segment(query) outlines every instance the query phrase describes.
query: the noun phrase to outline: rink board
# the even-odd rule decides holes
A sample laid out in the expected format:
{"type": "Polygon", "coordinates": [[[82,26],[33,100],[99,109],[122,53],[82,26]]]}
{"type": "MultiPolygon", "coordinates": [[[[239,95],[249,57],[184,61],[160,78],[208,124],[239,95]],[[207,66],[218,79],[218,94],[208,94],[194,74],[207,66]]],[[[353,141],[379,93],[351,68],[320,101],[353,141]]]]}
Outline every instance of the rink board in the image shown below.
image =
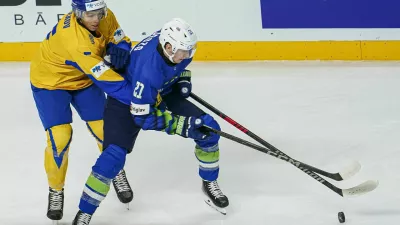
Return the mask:
{"type": "MultiPolygon", "coordinates": [[[[200,41],[195,60],[202,61],[257,60],[400,60],[400,15],[398,11],[400,0],[309,0],[305,1],[287,0],[240,0],[236,1],[222,0],[204,0],[200,1],[190,0],[146,1],[132,14],[133,0],[107,0],[107,6],[112,9],[125,33],[134,41],[142,40],[157,30],[167,21],[173,17],[181,17],[192,25],[197,34],[200,41]],[[170,5],[174,6],[174,13],[169,12],[170,5]]],[[[4,33],[0,31],[0,61],[29,61],[41,42],[63,16],[71,10],[70,0],[3,0],[0,4],[0,16],[4,33]]]]}

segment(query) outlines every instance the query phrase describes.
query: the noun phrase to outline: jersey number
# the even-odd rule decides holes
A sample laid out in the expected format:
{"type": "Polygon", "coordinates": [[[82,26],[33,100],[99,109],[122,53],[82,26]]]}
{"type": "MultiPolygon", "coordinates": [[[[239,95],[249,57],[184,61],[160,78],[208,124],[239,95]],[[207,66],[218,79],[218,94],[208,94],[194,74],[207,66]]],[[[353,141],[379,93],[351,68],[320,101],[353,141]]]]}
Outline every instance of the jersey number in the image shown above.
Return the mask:
{"type": "Polygon", "coordinates": [[[144,88],[144,84],[140,82],[138,82],[137,81],[136,86],[134,90],[134,94],[133,92],[134,97],[137,97],[135,98],[141,99],[142,97],[142,93],[144,88]]]}

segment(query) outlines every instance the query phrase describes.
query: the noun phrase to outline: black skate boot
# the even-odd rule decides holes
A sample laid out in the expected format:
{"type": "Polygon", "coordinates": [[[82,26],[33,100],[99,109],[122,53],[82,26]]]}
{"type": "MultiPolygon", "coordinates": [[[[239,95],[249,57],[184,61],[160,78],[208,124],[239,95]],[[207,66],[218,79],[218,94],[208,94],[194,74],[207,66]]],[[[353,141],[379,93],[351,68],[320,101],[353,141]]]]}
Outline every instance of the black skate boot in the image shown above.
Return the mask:
{"type": "Polygon", "coordinates": [[[92,215],[85,213],[79,210],[76,216],[73,221],[72,225],[89,225],[90,221],[91,221],[92,215]]]}
{"type": "Polygon", "coordinates": [[[203,180],[202,190],[205,195],[206,195],[206,199],[205,201],[208,205],[224,215],[226,215],[226,211],[225,208],[229,205],[229,201],[227,197],[223,194],[216,180],[211,182],[209,181],[203,180]]]}
{"type": "MultiPolygon", "coordinates": [[[[118,198],[122,203],[127,204],[131,202],[133,198],[133,192],[126,177],[125,171],[123,170],[121,170],[118,174],[112,181],[114,188],[117,194],[118,198]]],[[[127,205],[127,206],[129,210],[129,205],[127,205]]]]}
{"type": "Polygon", "coordinates": [[[53,224],[57,224],[57,221],[62,219],[63,215],[64,197],[64,189],[63,189],[60,191],[54,190],[56,189],[49,188],[48,202],[47,217],[50,219],[54,221],[53,224]]]}

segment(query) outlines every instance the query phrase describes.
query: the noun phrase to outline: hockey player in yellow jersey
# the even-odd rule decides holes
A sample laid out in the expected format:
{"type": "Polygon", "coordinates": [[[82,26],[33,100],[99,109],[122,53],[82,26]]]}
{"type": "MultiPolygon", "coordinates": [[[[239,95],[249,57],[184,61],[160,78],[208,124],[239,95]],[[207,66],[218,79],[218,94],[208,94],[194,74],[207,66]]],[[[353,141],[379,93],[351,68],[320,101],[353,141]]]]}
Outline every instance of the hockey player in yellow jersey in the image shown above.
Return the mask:
{"type": "MultiPolygon", "coordinates": [[[[94,84],[88,76],[97,76],[104,66],[103,57],[109,55],[107,65],[113,68],[107,71],[102,71],[102,76],[110,82],[117,82],[124,79],[116,71],[124,67],[129,59],[131,44],[130,39],[124,34],[111,10],[107,8],[104,0],[72,0],[72,11],[62,18],[47,35],[41,44],[39,50],[31,62],[30,79],[33,95],[42,123],[47,135],[47,146],[45,150],[45,168],[48,179],[49,189],[47,217],[52,220],[61,220],[63,216],[64,194],[64,183],[68,165],[68,158],[69,148],[72,138],[72,117],[71,104],[75,108],[82,120],[86,122],[89,131],[94,137],[101,152],[102,151],[103,133],[103,111],[105,103],[105,95],[101,89],[94,84]]],[[[117,177],[112,181],[120,202],[129,203],[133,197],[133,193],[126,178],[125,171],[121,170],[117,177]]]]}

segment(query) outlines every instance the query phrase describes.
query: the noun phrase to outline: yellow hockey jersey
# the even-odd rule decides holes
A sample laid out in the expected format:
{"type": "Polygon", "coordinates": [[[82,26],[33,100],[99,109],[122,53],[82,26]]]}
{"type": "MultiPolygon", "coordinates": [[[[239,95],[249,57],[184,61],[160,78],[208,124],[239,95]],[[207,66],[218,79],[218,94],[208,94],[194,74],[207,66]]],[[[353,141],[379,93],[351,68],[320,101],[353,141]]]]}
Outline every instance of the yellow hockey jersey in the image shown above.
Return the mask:
{"type": "Polygon", "coordinates": [[[110,82],[123,80],[122,76],[112,70],[105,67],[103,60],[105,53],[107,44],[112,43],[117,44],[122,41],[126,41],[131,46],[130,38],[126,37],[119,25],[112,11],[108,9],[107,16],[101,20],[96,37],[91,34],[87,29],[79,24],[75,15],[72,11],[66,15],[59,21],[41,44],[39,50],[32,60],[30,70],[30,80],[33,86],[50,90],[60,89],[63,90],[77,90],[85,88],[93,84],[88,75],[92,76],[100,81],[105,80],[110,82]]]}

